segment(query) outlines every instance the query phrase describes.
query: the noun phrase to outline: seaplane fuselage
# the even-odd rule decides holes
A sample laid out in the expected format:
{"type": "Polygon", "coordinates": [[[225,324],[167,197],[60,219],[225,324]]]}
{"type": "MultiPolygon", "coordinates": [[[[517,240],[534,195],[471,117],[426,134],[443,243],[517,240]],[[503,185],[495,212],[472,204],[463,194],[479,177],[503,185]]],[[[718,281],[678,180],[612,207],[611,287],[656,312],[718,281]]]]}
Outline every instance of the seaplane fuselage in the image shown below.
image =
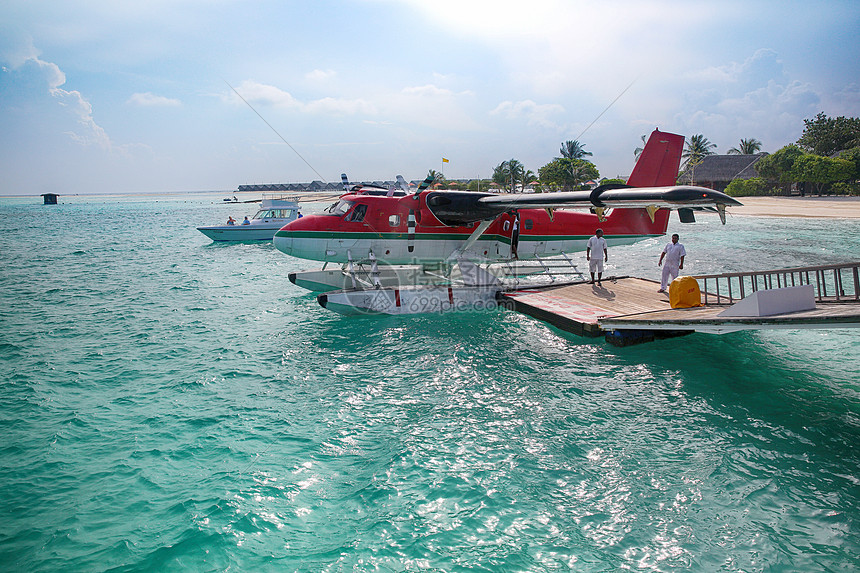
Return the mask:
{"type": "Polygon", "coordinates": [[[456,195],[437,191],[424,191],[420,193],[392,197],[349,192],[323,213],[305,216],[290,223],[276,233],[273,243],[281,252],[300,258],[335,263],[366,261],[371,253],[380,263],[393,265],[438,263],[456,256],[484,262],[508,261],[516,255],[519,259],[530,259],[584,250],[588,238],[601,228],[609,246],[631,243],[665,233],[670,211],[662,208],[651,214],[645,209],[616,209],[602,217],[586,211],[535,209],[514,209],[486,222],[478,221],[457,225],[446,224],[435,215],[433,205],[456,195]]]}

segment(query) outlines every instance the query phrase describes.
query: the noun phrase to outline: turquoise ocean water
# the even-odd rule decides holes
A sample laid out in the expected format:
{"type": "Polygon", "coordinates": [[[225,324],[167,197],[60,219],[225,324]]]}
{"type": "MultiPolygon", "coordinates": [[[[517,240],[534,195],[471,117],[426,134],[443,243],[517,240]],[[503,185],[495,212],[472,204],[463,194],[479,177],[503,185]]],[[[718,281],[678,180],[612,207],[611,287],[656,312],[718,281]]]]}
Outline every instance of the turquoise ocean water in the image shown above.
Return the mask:
{"type": "MultiPolygon", "coordinates": [[[[318,307],[315,296],[287,282],[287,272],[315,267],[277,252],[271,244],[213,244],[194,228],[254,212],[253,205],[222,205],[220,193],[137,197],[61,197],[61,206],[40,206],[38,198],[0,198],[0,296],[0,570],[5,571],[752,571],[857,571],[860,557],[860,331],[782,331],[690,336],[622,349],[561,332],[531,318],[507,311],[407,317],[343,317],[318,307]]],[[[696,274],[860,260],[860,221],[733,217],[724,228],[713,215],[693,225],[670,224],[688,248],[687,271],[696,274]]],[[[610,250],[610,273],[657,278],[662,238],[610,250]]]]}

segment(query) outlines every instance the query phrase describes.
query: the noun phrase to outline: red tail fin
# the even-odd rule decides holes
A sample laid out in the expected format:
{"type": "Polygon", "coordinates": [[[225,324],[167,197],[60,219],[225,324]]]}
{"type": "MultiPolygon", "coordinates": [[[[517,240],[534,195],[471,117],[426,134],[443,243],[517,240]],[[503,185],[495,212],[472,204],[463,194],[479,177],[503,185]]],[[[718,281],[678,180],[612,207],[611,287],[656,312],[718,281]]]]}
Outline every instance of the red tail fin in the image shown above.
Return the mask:
{"type": "Polygon", "coordinates": [[[684,136],[655,130],[648,140],[627,182],[629,186],[640,187],[670,186],[675,184],[678,176],[682,150],[684,143],[684,136]]]}

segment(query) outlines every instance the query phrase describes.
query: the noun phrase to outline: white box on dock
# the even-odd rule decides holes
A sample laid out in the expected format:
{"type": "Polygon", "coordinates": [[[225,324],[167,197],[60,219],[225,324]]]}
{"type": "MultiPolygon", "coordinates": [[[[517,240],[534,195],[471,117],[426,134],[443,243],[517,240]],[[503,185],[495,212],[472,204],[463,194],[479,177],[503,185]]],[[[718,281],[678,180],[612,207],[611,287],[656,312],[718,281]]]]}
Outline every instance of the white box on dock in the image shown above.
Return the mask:
{"type": "Polygon", "coordinates": [[[774,289],[758,290],[719,314],[720,317],[763,317],[815,309],[814,287],[810,285],[797,286],[774,289]]]}

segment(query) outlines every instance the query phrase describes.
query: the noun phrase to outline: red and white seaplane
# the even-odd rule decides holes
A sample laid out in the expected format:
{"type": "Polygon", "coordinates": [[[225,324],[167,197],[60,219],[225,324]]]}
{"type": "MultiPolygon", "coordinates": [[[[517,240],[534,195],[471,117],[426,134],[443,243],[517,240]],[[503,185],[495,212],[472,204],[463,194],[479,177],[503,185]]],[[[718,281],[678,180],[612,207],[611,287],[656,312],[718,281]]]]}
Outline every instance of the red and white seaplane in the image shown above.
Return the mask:
{"type": "Polygon", "coordinates": [[[343,175],[346,193],[323,213],[307,215],[280,228],[273,240],[277,249],[294,257],[325,262],[322,270],[291,273],[288,278],[297,285],[319,293],[320,305],[343,314],[379,313],[402,314],[495,308],[497,293],[509,287],[495,265],[509,266],[512,261],[535,261],[532,272],[548,268],[544,262],[550,257],[569,260],[567,253],[585,250],[587,239],[600,227],[609,247],[665,235],[671,210],[678,209],[681,222],[694,222],[693,210],[716,210],[725,224],[725,208],[741,203],[720,192],[702,187],[675,185],[685,137],[656,130],[651,134],[626,185],[606,185],[587,191],[534,194],[500,194],[428,190],[430,177],[413,192],[404,188],[402,177],[399,191],[370,186],[349,186],[343,175]]]}

